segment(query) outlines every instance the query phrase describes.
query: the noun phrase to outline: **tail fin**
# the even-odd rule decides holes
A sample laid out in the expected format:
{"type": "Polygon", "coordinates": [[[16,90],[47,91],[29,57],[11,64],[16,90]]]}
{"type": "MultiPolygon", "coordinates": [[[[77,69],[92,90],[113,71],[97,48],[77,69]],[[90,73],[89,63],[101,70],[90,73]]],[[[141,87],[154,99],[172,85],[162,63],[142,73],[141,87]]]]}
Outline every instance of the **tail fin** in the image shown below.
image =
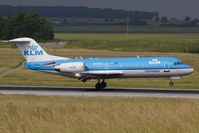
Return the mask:
{"type": "Polygon", "coordinates": [[[9,40],[9,42],[17,43],[16,44],[17,46],[20,50],[22,54],[26,60],[28,62],[32,62],[43,61],[54,60],[67,59],[69,58],[65,58],[54,56],[48,55],[39,45],[34,39],[28,38],[16,38],[18,39],[9,40]]]}

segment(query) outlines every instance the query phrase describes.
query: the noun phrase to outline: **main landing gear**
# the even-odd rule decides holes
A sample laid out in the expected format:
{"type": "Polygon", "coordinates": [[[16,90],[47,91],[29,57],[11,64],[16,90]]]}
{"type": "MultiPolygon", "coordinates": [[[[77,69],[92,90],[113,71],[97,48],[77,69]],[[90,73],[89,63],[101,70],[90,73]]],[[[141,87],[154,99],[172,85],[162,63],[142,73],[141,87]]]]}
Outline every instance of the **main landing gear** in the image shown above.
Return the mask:
{"type": "Polygon", "coordinates": [[[105,81],[104,82],[104,78],[103,80],[100,84],[100,80],[99,78],[97,85],[96,83],[95,88],[99,90],[100,89],[104,89],[107,85],[105,81]]]}
{"type": "Polygon", "coordinates": [[[171,80],[169,83],[170,86],[173,86],[174,84],[173,80],[172,82],[171,80]]]}

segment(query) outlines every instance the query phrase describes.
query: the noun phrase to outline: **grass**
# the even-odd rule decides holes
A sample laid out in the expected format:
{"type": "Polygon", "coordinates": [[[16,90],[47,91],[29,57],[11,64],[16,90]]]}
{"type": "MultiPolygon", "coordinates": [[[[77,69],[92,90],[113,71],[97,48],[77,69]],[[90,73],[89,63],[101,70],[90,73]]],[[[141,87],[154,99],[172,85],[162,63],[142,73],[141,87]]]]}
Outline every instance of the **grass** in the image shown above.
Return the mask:
{"type": "Polygon", "coordinates": [[[16,68],[22,64],[24,60],[22,56],[20,55],[0,55],[0,73],[4,72],[8,70],[16,68]]]}
{"type": "Polygon", "coordinates": [[[0,42],[0,48],[16,48],[16,45],[14,45],[11,43],[5,43],[1,42],[1,39],[0,42]]]}
{"type": "Polygon", "coordinates": [[[122,34],[91,34],[87,33],[83,34],[81,33],[77,34],[67,33],[55,33],[55,38],[57,39],[73,41],[101,41],[99,40],[106,41],[122,41],[129,40],[127,41],[138,40],[156,41],[167,40],[171,40],[172,41],[181,39],[184,40],[198,40],[199,34],[192,34],[188,33],[182,34],[128,34],[130,35],[122,34]]]}
{"type": "MultiPolygon", "coordinates": [[[[124,33],[125,35],[126,31],[126,25],[122,25],[124,26],[54,26],[54,31],[57,33],[124,33]]],[[[199,33],[199,27],[169,27],[159,26],[161,27],[155,26],[129,26],[129,33],[199,33]]]]}
{"type": "Polygon", "coordinates": [[[69,41],[65,48],[73,48],[94,49],[105,50],[114,51],[124,51],[143,52],[168,52],[166,53],[173,52],[199,52],[199,34],[131,34],[127,35],[123,34],[64,34],[59,33],[55,34],[55,38],[59,40],[69,41]]]}
{"type": "MultiPolygon", "coordinates": [[[[67,46],[66,44],[65,48],[70,49],[81,49],[102,50],[114,51],[133,52],[162,52],[169,53],[173,52],[184,53],[199,53],[199,34],[192,34],[188,33],[184,34],[128,34],[130,35],[122,34],[82,34],[60,33],[56,33],[55,36],[55,41],[68,41],[67,46]]],[[[15,48],[16,46],[12,44],[10,44],[0,43],[0,48],[8,49],[9,48],[15,48]]]]}
{"type": "Polygon", "coordinates": [[[80,133],[84,132],[91,133],[125,133],[129,132],[148,133],[185,133],[189,132],[194,133],[198,133],[199,129],[199,100],[183,99],[147,98],[118,98],[98,97],[94,98],[80,97],[70,97],[48,96],[16,95],[0,95],[0,132],[7,133],[19,133],[24,132],[43,133],[47,133],[51,132],[56,133],[64,132],[71,133],[75,132],[80,133]]]}

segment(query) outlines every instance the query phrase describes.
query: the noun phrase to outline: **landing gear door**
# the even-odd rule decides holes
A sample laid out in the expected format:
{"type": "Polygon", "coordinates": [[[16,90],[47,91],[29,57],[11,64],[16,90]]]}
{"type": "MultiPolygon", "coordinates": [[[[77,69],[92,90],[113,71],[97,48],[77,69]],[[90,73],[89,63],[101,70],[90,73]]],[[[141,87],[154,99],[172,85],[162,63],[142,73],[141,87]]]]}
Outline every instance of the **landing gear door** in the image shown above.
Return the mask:
{"type": "Polygon", "coordinates": [[[170,68],[169,63],[165,63],[164,66],[164,72],[170,72],[170,68]]]}

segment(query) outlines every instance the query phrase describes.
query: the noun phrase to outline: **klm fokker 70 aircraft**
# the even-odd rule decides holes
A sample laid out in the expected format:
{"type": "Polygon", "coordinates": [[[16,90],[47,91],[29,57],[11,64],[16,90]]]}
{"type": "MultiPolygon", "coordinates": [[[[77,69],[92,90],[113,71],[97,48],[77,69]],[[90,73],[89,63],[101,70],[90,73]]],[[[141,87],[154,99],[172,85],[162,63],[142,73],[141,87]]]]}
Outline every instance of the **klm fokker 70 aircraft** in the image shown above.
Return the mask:
{"type": "Polygon", "coordinates": [[[179,76],[184,76],[193,73],[193,68],[185,64],[180,60],[175,58],[167,57],[159,57],[137,58],[105,58],[97,59],[99,58],[91,59],[73,59],[55,56],[49,55],[38,45],[36,41],[30,38],[19,38],[11,40],[7,41],[9,42],[17,43],[16,44],[27,61],[24,64],[26,68],[60,75],[73,78],[76,78],[84,82],[91,79],[97,79],[98,81],[96,85],[95,84],[96,89],[102,89],[106,87],[105,79],[118,78],[137,78],[160,77],[169,77],[172,79],[169,83],[172,87],[173,83],[172,80],[181,78],[179,76]]]}

